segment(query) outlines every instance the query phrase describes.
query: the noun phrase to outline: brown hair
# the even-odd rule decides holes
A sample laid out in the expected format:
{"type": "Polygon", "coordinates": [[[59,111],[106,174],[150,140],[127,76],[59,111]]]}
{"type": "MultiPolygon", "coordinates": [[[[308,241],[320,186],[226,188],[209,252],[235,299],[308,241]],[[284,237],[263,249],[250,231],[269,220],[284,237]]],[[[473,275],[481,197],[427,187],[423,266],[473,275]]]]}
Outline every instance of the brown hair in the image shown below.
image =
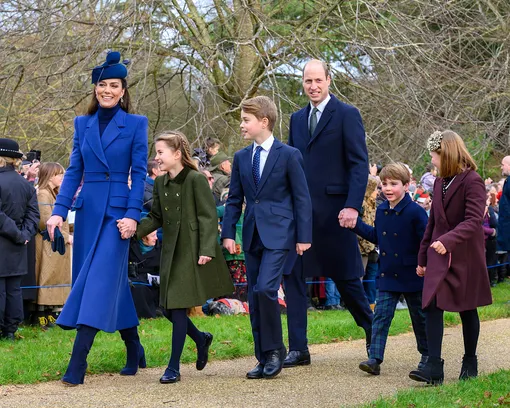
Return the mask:
{"type": "Polygon", "coordinates": [[[463,172],[468,168],[477,171],[477,166],[467,149],[463,140],[458,134],[450,130],[441,131],[442,135],[441,145],[439,149],[434,151],[440,155],[441,161],[439,171],[439,175],[442,177],[452,177],[463,172]]]}
{"type": "Polygon", "coordinates": [[[183,166],[188,167],[194,170],[198,170],[196,163],[191,156],[191,150],[188,139],[186,137],[182,132],[178,131],[165,131],[158,135],[154,142],[156,143],[161,141],[166,143],[168,147],[175,151],[180,150],[181,152],[181,159],[183,166]]]}
{"type": "Polygon", "coordinates": [[[379,175],[381,181],[383,182],[388,179],[396,180],[400,180],[404,185],[410,182],[411,176],[407,166],[400,162],[394,162],[396,163],[391,163],[384,166],[379,175]]]}
{"type": "Polygon", "coordinates": [[[204,148],[203,148],[206,152],[207,153],[209,149],[215,147],[216,145],[221,146],[221,143],[219,139],[210,137],[207,137],[205,140],[204,144],[204,148]]]}
{"type": "Polygon", "coordinates": [[[270,131],[273,131],[278,115],[277,108],[275,104],[269,97],[265,96],[259,96],[252,98],[245,101],[241,104],[241,109],[245,112],[249,114],[253,114],[259,121],[264,118],[268,118],[268,126],[270,131]]]}
{"type": "MultiPolygon", "coordinates": [[[[124,94],[119,103],[121,108],[127,113],[132,113],[132,108],[126,79],[120,79],[122,85],[122,89],[124,89],[124,94]]],[[[99,107],[99,102],[94,91],[90,102],[88,106],[86,114],[88,115],[92,115],[96,113],[99,107]]],[[[96,84],[94,84],[94,89],[95,91],[96,84]]]]}
{"type": "Polygon", "coordinates": [[[18,158],[13,158],[4,156],[0,156],[0,168],[6,167],[8,165],[12,165],[16,170],[21,166],[22,160],[18,158]]]}
{"type": "Polygon", "coordinates": [[[153,170],[159,168],[159,164],[154,160],[152,159],[148,161],[147,166],[147,172],[149,177],[152,177],[153,175],[153,170]]]}
{"type": "Polygon", "coordinates": [[[49,183],[50,179],[55,176],[60,174],[64,174],[65,170],[61,164],[53,162],[46,162],[41,164],[39,168],[38,179],[38,186],[39,190],[46,189],[51,190],[55,193],[55,195],[59,193],[59,187],[56,187],[52,190],[49,183]]]}

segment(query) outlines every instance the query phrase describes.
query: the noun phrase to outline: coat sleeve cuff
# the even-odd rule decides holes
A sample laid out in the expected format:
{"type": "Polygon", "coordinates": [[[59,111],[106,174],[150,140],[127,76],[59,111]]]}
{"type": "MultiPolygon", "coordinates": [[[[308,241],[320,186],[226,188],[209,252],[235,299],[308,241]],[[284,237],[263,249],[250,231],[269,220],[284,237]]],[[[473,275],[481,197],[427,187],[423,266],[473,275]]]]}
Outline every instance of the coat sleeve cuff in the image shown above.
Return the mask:
{"type": "Polygon", "coordinates": [[[66,221],[69,210],[69,208],[63,205],[59,204],[55,204],[52,215],[56,215],[62,217],[63,220],[66,221]]]}
{"type": "Polygon", "coordinates": [[[131,208],[129,209],[128,209],[124,216],[124,218],[129,218],[134,220],[137,222],[141,221],[140,220],[141,214],[141,210],[139,209],[135,209],[131,208]]]}

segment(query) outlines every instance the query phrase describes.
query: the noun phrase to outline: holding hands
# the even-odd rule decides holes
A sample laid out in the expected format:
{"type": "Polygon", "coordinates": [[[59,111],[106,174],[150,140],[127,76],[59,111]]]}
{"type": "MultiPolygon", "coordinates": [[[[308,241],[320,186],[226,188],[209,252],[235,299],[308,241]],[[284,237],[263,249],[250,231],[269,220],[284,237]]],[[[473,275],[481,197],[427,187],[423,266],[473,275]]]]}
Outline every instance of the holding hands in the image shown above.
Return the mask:
{"type": "Polygon", "coordinates": [[[352,229],[355,228],[357,221],[358,216],[358,212],[356,209],[350,208],[345,208],[340,211],[338,218],[341,227],[352,229]]]}
{"type": "Polygon", "coordinates": [[[135,220],[128,218],[122,218],[124,219],[117,220],[117,226],[121,235],[122,240],[123,239],[129,239],[134,236],[134,235],[136,231],[137,223],[135,220]]]}
{"type": "Polygon", "coordinates": [[[423,277],[424,277],[426,271],[426,267],[424,266],[417,266],[416,272],[418,276],[423,277]]]}

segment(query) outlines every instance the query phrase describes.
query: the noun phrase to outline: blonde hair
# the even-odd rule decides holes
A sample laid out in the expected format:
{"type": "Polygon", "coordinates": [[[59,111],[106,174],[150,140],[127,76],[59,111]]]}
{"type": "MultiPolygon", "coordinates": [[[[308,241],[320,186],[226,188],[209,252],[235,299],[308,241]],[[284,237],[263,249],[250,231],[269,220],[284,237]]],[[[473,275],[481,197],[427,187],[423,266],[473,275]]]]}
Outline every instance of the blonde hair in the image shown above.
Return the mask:
{"type": "Polygon", "coordinates": [[[179,131],[164,131],[155,138],[155,143],[160,142],[160,141],[166,143],[167,146],[175,151],[179,150],[181,153],[181,161],[184,166],[198,171],[196,161],[193,160],[191,156],[191,150],[189,142],[185,135],[179,131]]]}
{"type": "Polygon", "coordinates": [[[396,163],[391,163],[383,167],[379,175],[381,182],[383,182],[388,179],[396,180],[400,180],[404,185],[410,182],[411,175],[406,165],[400,162],[394,162],[396,163]]]}
{"type": "Polygon", "coordinates": [[[441,131],[442,139],[441,137],[440,147],[434,151],[439,154],[441,159],[439,171],[439,175],[442,177],[452,177],[463,172],[467,167],[475,171],[477,170],[477,165],[468,151],[462,138],[456,133],[450,130],[441,131]]]}
{"type": "Polygon", "coordinates": [[[273,101],[269,97],[265,96],[259,96],[252,98],[245,101],[241,104],[241,109],[245,112],[249,114],[253,114],[259,121],[265,118],[269,119],[268,120],[268,127],[271,132],[274,128],[278,115],[277,107],[273,101]]]}
{"type": "Polygon", "coordinates": [[[4,156],[0,156],[0,168],[7,167],[5,166],[11,165],[16,169],[17,169],[21,166],[22,160],[18,158],[13,158],[4,156]]]}
{"type": "Polygon", "coordinates": [[[57,175],[64,174],[65,170],[61,164],[54,162],[46,162],[41,164],[39,168],[38,181],[37,185],[39,190],[46,189],[51,190],[58,195],[60,187],[58,186],[52,189],[49,183],[51,178],[57,175]]]}

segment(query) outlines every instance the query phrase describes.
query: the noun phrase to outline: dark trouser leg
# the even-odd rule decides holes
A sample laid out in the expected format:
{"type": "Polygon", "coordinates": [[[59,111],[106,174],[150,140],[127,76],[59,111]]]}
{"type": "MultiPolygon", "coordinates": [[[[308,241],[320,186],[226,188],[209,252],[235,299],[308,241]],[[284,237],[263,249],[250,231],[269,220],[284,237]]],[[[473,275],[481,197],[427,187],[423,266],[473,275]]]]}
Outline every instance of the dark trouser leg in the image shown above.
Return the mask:
{"type": "Polygon", "coordinates": [[[260,316],[258,302],[258,298],[253,291],[258,278],[261,259],[261,252],[257,251],[245,251],[245,259],[247,271],[248,298],[249,308],[249,314],[254,342],[254,350],[256,359],[263,364],[265,363],[265,357],[262,352],[261,348],[260,327],[260,316]]]}
{"type": "Polygon", "coordinates": [[[400,293],[396,292],[379,291],[378,293],[372,327],[372,333],[369,356],[370,358],[377,359],[380,364],[383,361],[385,348],[390,326],[393,318],[400,293]]]}
{"type": "Polygon", "coordinates": [[[360,279],[354,279],[352,280],[334,280],[340,293],[342,299],[345,303],[345,305],[353,317],[357,325],[363,328],[368,336],[367,341],[370,341],[371,333],[371,329],[373,317],[373,313],[368,302],[362,283],[360,279]]]}
{"type": "Polygon", "coordinates": [[[5,316],[6,296],[6,278],[2,277],[0,277],[0,332],[4,333],[4,320],[5,316]]]}
{"type": "Polygon", "coordinates": [[[485,244],[486,248],[486,265],[491,268],[488,268],[489,277],[491,284],[495,284],[497,281],[497,273],[498,269],[497,262],[497,256],[496,251],[497,247],[497,243],[495,239],[487,239],[485,244]]]}
{"type": "Polygon", "coordinates": [[[165,311],[165,315],[170,313],[173,326],[172,337],[172,346],[171,357],[168,366],[179,373],[180,367],[180,360],[182,353],[186,337],[187,332],[188,320],[186,309],[171,309],[165,311]]]}
{"type": "Polygon", "coordinates": [[[301,257],[298,258],[292,272],[288,275],[284,275],[284,283],[287,307],[287,319],[289,346],[289,351],[303,351],[308,350],[307,341],[307,315],[308,299],[307,286],[305,278],[303,265],[301,257]]]}
{"type": "Polygon", "coordinates": [[[462,322],[463,337],[465,350],[465,355],[471,357],[476,356],[476,352],[480,329],[480,323],[478,314],[476,309],[462,312],[460,312],[460,315],[462,322]]]}
{"type": "Polygon", "coordinates": [[[424,356],[428,356],[428,347],[426,329],[426,319],[425,314],[422,308],[422,291],[416,292],[404,293],[405,300],[408,306],[408,310],[411,318],[413,329],[416,339],[417,344],[417,348],[420,354],[424,356]]]}
{"type": "MultiPolygon", "coordinates": [[[[507,276],[507,265],[503,265],[498,267],[498,282],[503,282],[507,276]]],[[[506,253],[498,254],[498,264],[506,264],[508,259],[508,253],[504,252],[506,253]]]]}
{"type": "Polygon", "coordinates": [[[17,330],[19,325],[23,320],[23,300],[21,286],[22,276],[14,276],[12,277],[5,278],[5,307],[3,327],[3,331],[6,333],[15,333],[17,330]]]}
{"type": "Polygon", "coordinates": [[[441,355],[442,344],[444,329],[444,324],[443,317],[444,311],[437,308],[435,300],[433,300],[429,306],[425,309],[427,341],[428,345],[429,357],[432,357],[440,359],[441,355]]]}
{"type": "Polygon", "coordinates": [[[70,361],[68,367],[62,381],[72,384],[83,384],[85,373],[87,368],[87,364],[86,360],[96,335],[99,330],[89,326],[81,325],[77,327],[77,332],[70,361]]]}

